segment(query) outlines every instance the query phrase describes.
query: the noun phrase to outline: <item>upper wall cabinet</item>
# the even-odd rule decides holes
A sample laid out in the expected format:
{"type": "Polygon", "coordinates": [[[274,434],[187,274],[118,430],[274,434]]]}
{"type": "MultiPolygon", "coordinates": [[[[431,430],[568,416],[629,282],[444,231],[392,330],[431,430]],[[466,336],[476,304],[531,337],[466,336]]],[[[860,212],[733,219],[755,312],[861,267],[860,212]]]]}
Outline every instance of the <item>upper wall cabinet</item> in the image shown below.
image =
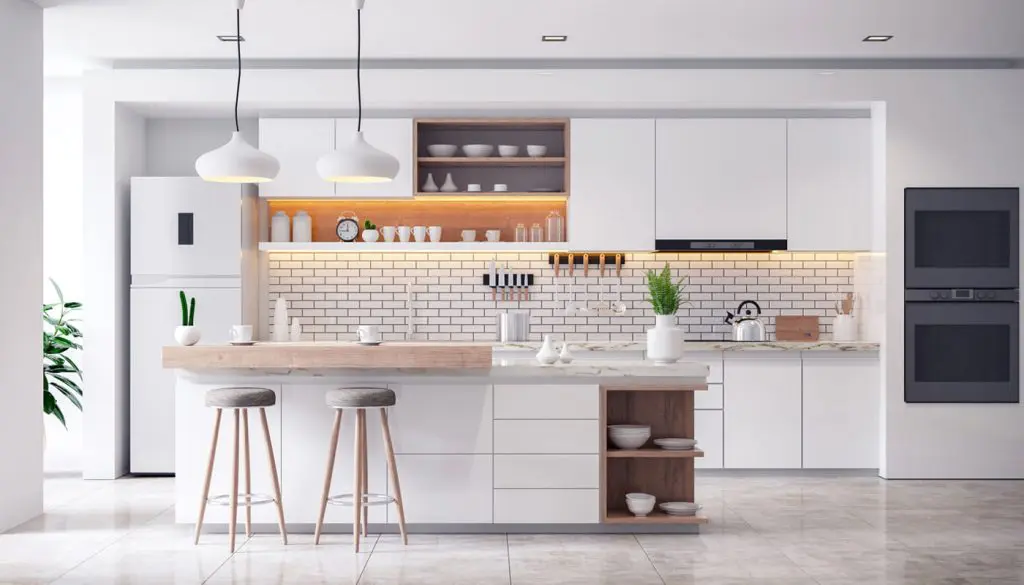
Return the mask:
{"type": "Polygon", "coordinates": [[[335,119],[260,119],[260,149],[278,159],[282,168],[276,180],[260,185],[260,196],[270,198],[327,198],[336,196],[334,184],[324,181],[317,172],[316,165],[319,158],[333,150],[335,142],[335,119]]]}
{"type": "Polygon", "coordinates": [[[572,192],[569,199],[568,232],[570,247],[575,250],[650,250],[654,248],[655,188],[655,121],[651,119],[573,119],[571,123],[571,138],[572,164],[570,170],[572,192]]]}
{"type": "MultiPolygon", "coordinates": [[[[656,235],[658,239],[710,240],[723,239],[785,239],[787,235],[786,119],[662,119],[657,121],[656,214],[656,235]]],[[[633,143],[614,144],[617,152],[627,152],[637,147],[633,143]]]]}
{"type": "MultiPolygon", "coordinates": [[[[413,119],[363,119],[362,128],[366,141],[373,146],[397,158],[399,162],[399,173],[393,181],[386,183],[336,183],[336,197],[369,198],[412,198],[414,193],[413,182],[414,171],[413,144],[413,119]]],[[[336,119],[336,143],[338,147],[345,147],[353,138],[357,129],[357,118],[336,119]]]]}
{"type": "Polygon", "coordinates": [[[788,158],[789,192],[788,211],[788,246],[792,250],[871,250],[872,170],[872,132],[870,119],[789,119],[788,158]]]}

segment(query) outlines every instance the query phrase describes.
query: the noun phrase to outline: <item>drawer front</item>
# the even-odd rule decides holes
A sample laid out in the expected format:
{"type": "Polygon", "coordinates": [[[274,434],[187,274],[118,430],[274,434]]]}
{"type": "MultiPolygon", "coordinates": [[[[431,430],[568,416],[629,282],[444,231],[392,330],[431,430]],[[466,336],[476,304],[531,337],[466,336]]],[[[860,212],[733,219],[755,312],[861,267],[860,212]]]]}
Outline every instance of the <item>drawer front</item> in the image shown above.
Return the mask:
{"type": "Polygon", "coordinates": [[[600,398],[599,386],[574,385],[496,385],[494,389],[494,419],[584,419],[595,420],[599,418],[600,398]]]}
{"type": "Polygon", "coordinates": [[[494,452],[508,454],[599,454],[600,437],[598,420],[496,420],[494,424],[494,452]]]}
{"type": "Polygon", "coordinates": [[[722,384],[709,384],[707,390],[694,392],[694,404],[696,410],[719,410],[723,409],[724,399],[724,392],[722,384]]]}
{"type": "Polygon", "coordinates": [[[494,494],[494,522],[500,524],[595,524],[599,522],[599,491],[595,489],[589,490],[561,489],[554,490],[536,489],[495,489],[494,494]]]}
{"type": "Polygon", "coordinates": [[[708,380],[708,384],[721,384],[723,381],[723,352],[687,352],[684,356],[683,361],[688,361],[700,363],[708,366],[710,370],[708,380]]]}
{"type": "Polygon", "coordinates": [[[599,485],[599,455],[494,455],[494,488],[529,489],[597,489],[599,485]]]}

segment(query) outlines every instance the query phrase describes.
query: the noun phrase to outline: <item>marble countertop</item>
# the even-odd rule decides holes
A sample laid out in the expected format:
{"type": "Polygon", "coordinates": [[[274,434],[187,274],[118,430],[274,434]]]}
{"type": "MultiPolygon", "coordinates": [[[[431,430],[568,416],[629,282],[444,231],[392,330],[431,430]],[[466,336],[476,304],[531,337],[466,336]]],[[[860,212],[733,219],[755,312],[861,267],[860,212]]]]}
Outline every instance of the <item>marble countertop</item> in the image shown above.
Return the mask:
{"type": "MultiPolygon", "coordinates": [[[[779,351],[801,352],[806,351],[837,352],[878,352],[881,344],[869,342],[844,342],[826,341],[804,342],[766,341],[760,342],[706,341],[687,341],[684,346],[686,351],[700,352],[779,351]]],[[[569,341],[572,352],[646,352],[646,343],[633,341],[589,342],[581,342],[569,341]]],[[[497,343],[494,347],[496,351],[538,351],[542,344],[539,340],[504,344],[497,343]]]]}

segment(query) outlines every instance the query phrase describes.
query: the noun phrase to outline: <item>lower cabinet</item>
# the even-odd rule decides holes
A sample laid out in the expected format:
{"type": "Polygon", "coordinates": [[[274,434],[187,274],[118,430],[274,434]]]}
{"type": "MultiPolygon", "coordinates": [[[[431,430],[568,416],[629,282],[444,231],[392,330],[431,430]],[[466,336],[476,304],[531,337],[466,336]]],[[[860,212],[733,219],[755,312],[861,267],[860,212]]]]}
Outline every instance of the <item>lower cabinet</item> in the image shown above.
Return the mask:
{"type": "Polygon", "coordinates": [[[506,454],[494,455],[494,489],[595,489],[599,487],[600,467],[600,455],[506,454]]]}
{"type": "MultiPolygon", "coordinates": [[[[407,523],[491,523],[493,519],[493,457],[489,455],[464,455],[442,454],[438,455],[396,455],[396,463],[400,478],[406,519],[407,523]]],[[[393,506],[388,506],[388,523],[397,523],[397,514],[393,506]]]]}
{"type": "Polygon", "coordinates": [[[695,438],[698,442],[698,448],[704,452],[704,457],[695,459],[695,468],[718,469],[723,468],[724,445],[723,410],[697,410],[694,415],[695,438]]]}
{"type": "Polygon", "coordinates": [[[600,521],[600,501],[598,489],[495,489],[494,494],[494,522],[500,524],[594,524],[600,521]]]}
{"type": "Polygon", "coordinates": [[[878,359],[838,358],[805,358],[803,364],[803,467],[808,468],[841,469],[875,469],[879,467],[880,407],[881,395],[880,364],[878,359]]]}
{"type": "Polygon", "coordinates": [[[802,466],[801,359],[771,358],[744,358],[726,359],[724,378],[725,393],[724,408],[724,467],[738,469],[796,469],[802,466]]]}

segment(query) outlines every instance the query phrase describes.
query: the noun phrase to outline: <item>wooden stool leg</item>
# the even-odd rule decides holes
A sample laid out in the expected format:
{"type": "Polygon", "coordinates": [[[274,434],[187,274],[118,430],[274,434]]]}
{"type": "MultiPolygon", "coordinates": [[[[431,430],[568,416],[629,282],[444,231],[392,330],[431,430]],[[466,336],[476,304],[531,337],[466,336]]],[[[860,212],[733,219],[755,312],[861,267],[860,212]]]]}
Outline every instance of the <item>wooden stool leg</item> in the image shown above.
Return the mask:
{"type": "Polygon", "coordinates": [[[245,504],[245,530],[247,539],[252,536],[251,493],[251,473],[248,408],[242,411],[242,438],[243,444],[245,493],[247,497],[245,504]]]}
{"type": "Polygon", "coordinates": [[[239,409],[234,409],[234,422],[233,429],[234,435],[233,448],[232,489],[230,496],[230,511],[231,517],[229,527],[229,545],[231,553],[235,553],[237,512],[238,502],[239,458],[239,435],[240,427],[239,420],[240,416],[239,409]]]}
{"type": "Polygon", "coordinates": [[[208,462],[200,505],[198,519],[196,524],[194,544],[198,545],[208,500],[219,435],[219,431],[222,415],[222,409],[217,408],[216,412],[213,433],[210,446],[208,462]]]}
{"type": "Polygon", "coordinates": [[[342,409],[337,409],[335,414],[327,461],[327,465],[319,512],[315,530],[315,544],[319,544],[321,533],[329,496],[336,456],[342,419],[342,409]]]}
{"type": "Polygon", "coordinates": [[[284,546],[288,544],[287,534],[283,509],[283,504],[275,457],[265,410],[265,408],[260,408],[261,425],[263,429],[267,452],[268,456],[278,520],[279,528],[283,541],[284,546]]]}
{"type": "Polygon", "coordinates": [[[357,554],[359,552],[361,524],[362,498],[362,463],[361,459],[362,447],[362,428],[365,420],[363,410],[357,410],[355,434],[354,435],[354,448],[353,459],[354,463],[353,474],[354,478],[353,483],[353,528],[354,550],[357,554]]]}
{"type": "MultiPolygon", "coordinates": [[[[362,463],[361,467],[362,485],[362,492],[364,495],[368,493],[368,484],[367,439],[366,411],[361,409],[360,414],[362,421],[360,426],[361,430],[361,457],[362,463]]],[[[368,537],[368,526],[369,506],[364,506],[362,512],[362,533],[364,537],[368,537]]]]}
{"type": "Polygon", "coordinates": [[[408,543],[408,536],[406,531],[404,509],[394,450],[389,429],[388,416],[386,408],[380,408],[382,432],[386,454],[389,475],[394,487],[394,495],[396,508],[398,513],[400,530],[403,542],[406,546],[408,543]]]}

